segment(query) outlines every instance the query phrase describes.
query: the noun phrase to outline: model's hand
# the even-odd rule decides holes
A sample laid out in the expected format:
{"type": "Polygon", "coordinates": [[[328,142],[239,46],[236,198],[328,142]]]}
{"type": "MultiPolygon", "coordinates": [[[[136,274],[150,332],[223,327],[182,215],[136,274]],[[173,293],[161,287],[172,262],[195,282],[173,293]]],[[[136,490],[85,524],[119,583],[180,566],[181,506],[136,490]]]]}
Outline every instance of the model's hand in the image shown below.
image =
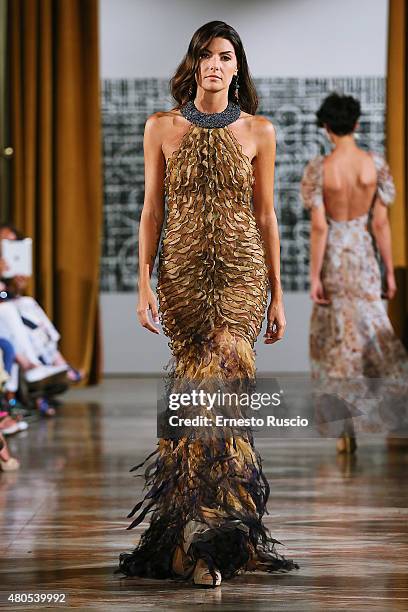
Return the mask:
{"type": "Polygon", "coordinates": [[[264,341],[265,344],[270,344],[274,343],[282,338],[284,334],[286,326],[286,321],[284,312],[283,301],[279,300],[280,301],[272,301],[269,306],[267,312],[267,329],[264,335],[265,340],[264,341]]]}
{"type": "Polygon", "coordinates": [[[149,314],[149,310],[154,323],[159,323],[159,317],[156,297],[150,286],[142,288],[139,288],[139,299],[137,307],[137,313],[140,324],[148,330],[156,334],[160,334],[159,329],[151,322],[149,314]]]}
{"type": "Polygon", "coordinates": [[[331,303],[331,302],[325,295],[323,286],[321,280],[318,278],[311,279],[310,297],[316,304],[327,305],[331,303]]]}
{"type": "Polygon", "coordinates": [[[391,300],[395,296],[397,289],[394,272],[392,269],[391,271],[386,274],[386,291],[383,297],[388,300],[391,300]]]}

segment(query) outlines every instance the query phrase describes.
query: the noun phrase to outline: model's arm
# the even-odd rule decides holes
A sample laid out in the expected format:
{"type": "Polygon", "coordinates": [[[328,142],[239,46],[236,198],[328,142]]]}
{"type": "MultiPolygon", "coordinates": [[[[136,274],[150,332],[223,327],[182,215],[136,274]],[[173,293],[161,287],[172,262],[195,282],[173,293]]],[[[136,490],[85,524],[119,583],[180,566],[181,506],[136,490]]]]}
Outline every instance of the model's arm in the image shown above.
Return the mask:
{"type": "Polygon", "coordinates": [[[267,313],[268,327],[264,339],[266,344],[272,344],[283,337],[286,325],[283,303],[280,274],[280,242],[278,225],[274,205],[274,173],[276,149],[276,140],[274,126],[266,118],[256,117],[256,139],[257,151],[254,163],[254,175],[255,179],[253,197],[255,218],[264,244],[269,283],[271,292],[271,299],[267,313]]]}
{"type": "Polygon", "coordinates": [[[323,305],[329,304],[330,300],[326,298],[321,279],[321,274],[328,233],[328,225],[326,219],[324,206],[319,206],[311,208],[311,222],[310,245],[311,256],[310,267],[310,295],[315,303],[323,305]]]}
{"type": "Polygon", "coordinates": [[[139,279],[138,283],[139,295],[137,310],[139,320],[142,326],[156,334],[160,333],[158,328],[153,323],[159,323],[157,301],[150,284],[150,280],[154,265],[159,243],[164,217],[164,185],[165,163],[162,151],[161,132],[158,118],[154,115],[146,122],[144,138],[145,186],[144,203],[140,221],[139,236],[139,279]],[[148,310],[150,310],[153,322],[149,318],[148,310]]]}
{"type": "Polygon", "coordinates": [[[386,278],[387,288],[385,296],[388,299],[392,299],[396,292],[396,285],[393,264],[391,242],[391,232],[387,207],[381,201],[379,197],[377,197],[374,204],[372,222],[372,230],[382,258],[386,269],[386,278]]]}

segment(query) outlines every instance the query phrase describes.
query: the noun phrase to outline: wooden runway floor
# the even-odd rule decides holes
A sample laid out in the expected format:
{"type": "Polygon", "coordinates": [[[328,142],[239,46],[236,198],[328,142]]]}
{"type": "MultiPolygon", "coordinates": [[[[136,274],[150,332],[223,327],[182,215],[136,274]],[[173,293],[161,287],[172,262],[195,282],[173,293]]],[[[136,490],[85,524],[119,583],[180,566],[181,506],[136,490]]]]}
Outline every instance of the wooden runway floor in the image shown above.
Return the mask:
{"type": "Polygon", "coordinates": [[[6,604],[6,595],[12,592],[66,593],[68,604],[50,608],[110,611],[169,611],[198,609],[204,611],[291,611],[364,610],[386,612],[408,610],[408,453],[388,452],[383,439],[363,439],[355,460],[336,457],[333,440],[281,441],[263,439],[258,447],[263,457],[265,471],[271,485],[270,513],[266,520],[273,536],[286,545],[280,552],[298,561],[300,570],[287,574],[246,574],[224,584],[217,590],[204,590],[171,582],[122,578],[114,573],[119,552],[131,550],[146,524],[134,531],[126,531],[126,515],[140,496],[142,482],[127,471],[147,455],[156,443],[153,380],[106,380],[101,387],[70,392],[55,419],[34,422],[28,431],[8,439],[11,447],[22,460],[22,469],[16,473],[0,473],[0,575],[1,609],[24,610],[37,606],[6,604]]]}

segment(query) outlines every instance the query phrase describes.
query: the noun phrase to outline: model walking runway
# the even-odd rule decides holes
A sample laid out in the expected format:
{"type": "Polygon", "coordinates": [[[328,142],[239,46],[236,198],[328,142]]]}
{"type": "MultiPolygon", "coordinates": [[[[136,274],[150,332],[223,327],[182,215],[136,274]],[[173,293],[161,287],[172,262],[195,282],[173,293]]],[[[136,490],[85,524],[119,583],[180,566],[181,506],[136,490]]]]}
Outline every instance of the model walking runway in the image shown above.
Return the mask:
{"type": "MultiPolygon", "coordinates": [[[[174,360],[171,383],[179,389],[186,380],[202,388],[216,380],[220,385],[251,383],[255,377],[254,343],[261,329],[267,303],[267,286],[271,278],[272,303],[268,313],[270,343],[282,336],[284,320],[279,277],[279,241],[273,208],[274,131],[269,121],[246,112],[257,104],[253,89],[251,102],[251,84],[242,45],[236,32],[223,22],[211,22],[196,32],[188,49],[197,65],[196,71],[190,70],[189,90],[204,107],[221,107],[219,112],[202,112],[191,99],[173,111],[151,118],[146,126],[145,149],[147,193],[144,198],[147,209],[160,199],[159,176],[163,177],[168,213],[160,259],[158,293],[163,330],[169,338],[174,360]],[[256,171],[237,134],[254,153],[256,171]],[[243,81],[243,110],[239,104],[238,81],[243,81]],[[176,142],[177,146],[167,155],[167,141],[176,142]],[[166,168],[162,168],[161,151],[166,155],[166,168]],[[257,193],[252,192],[256,181],[257,193]]],[[[120,556],[120,571],[131,576],[192,578],[196,584],[217,586],[223,578],[231,578],[242,570],[288,570],[297,566],[276,553],[274,540],[262,522],[270,488],[263,474],[260,458],[254,447],[251,433],[219,432],[204,436],[192,431],[179,439],[161,438],[154,463],[147,468],[148,492],[129,515],[136,517],[130,527],[136,526],[151,512],[150,524],[135,550],[120,556]]],[[[147,278],[141,289],[142,315],[147,308],[156,309],[147,278]]],[[[142,220],[141,275],[148,255],[143,248],[143,233],[147,220],[142,220]]],[[[144,236],[144,244],[153,242],[161,227],[156,227],[144,236]]],[[[182,79],[183,69],[172,83],[182,79]]],[[[144,326],[154,331],[145,317],[144,326]]],[[[158,218],[158,206],[152,216],[158,218]]],[[[179,94],[174,84],[176,100],[179,94]]]]}

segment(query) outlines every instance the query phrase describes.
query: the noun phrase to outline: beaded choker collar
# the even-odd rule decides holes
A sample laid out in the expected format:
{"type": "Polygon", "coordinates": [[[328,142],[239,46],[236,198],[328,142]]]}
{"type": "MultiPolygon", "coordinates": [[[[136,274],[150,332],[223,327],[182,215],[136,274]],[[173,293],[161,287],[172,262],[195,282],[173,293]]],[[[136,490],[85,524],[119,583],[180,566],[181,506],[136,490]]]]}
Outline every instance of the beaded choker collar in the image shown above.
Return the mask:
{"type": "Polygon", "coordinates": [[[198,126],[210,129],[215,128],[222,128],[236,121],[240,117],[241,110],[239,105],[230,101],[229,102],[227,107],[220,113],[203,113],[197,109],[193,101],[190,101],[180,108],[181,114],[190,122],[198,126]]]}

